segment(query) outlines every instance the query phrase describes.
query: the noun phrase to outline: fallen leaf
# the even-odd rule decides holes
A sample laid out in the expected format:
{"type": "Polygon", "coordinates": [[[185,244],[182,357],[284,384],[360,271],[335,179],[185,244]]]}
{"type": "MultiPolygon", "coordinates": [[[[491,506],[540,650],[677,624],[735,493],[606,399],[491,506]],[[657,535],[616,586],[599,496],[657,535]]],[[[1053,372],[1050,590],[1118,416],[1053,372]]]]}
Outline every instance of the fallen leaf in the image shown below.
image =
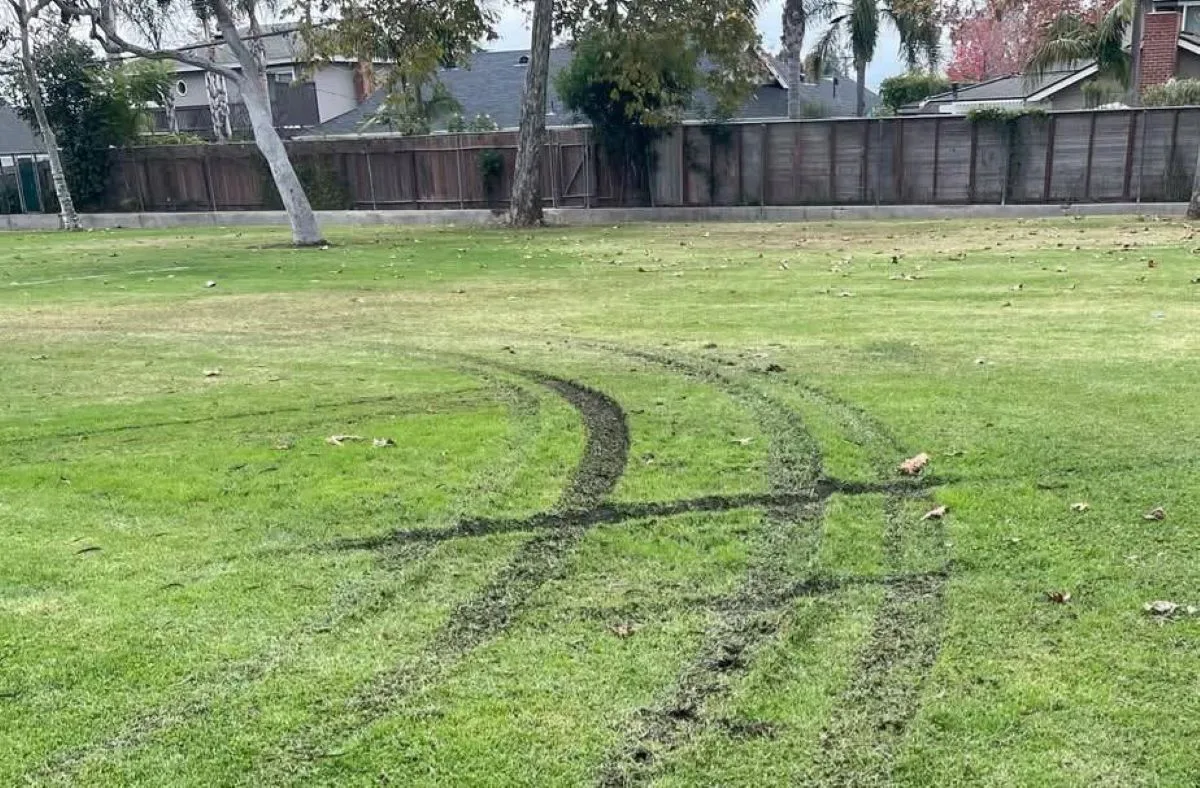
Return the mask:
{"type": "Polygon", "coordinates": [[[214,368],[212,369],[206,369],[203,373],[205,377],[219,377],[222,373],[220,368],[214,368]]]}
{"type": "Polygon", "coordinates": [[[944,505],[940,505],[929,511],[922,517],[922,521],[942,518],[948,513],[948,508],[944,505]]]}
{"type": "Polygon", "coordinates": [[[1051,591],[1046,593],[1046,597],[1048,601],[1058,604],[1066,604],[1070,602],[1072,598],[1071,592],[1066,591],[1051,591]]]}
{"type": "Polygon", "coordinates": [[[743,446],[748,445],[752,442],[753,438],[751,437],[744,437],[742,438],[737,438],[732,440],[732,442],[743,446]]]}
{"type": "Polygon", "coordinates": [[[217,286],[217,282],[213,280],[210,280],[205,283],[204,288],[214,288],[217,286]]]}
{"type": "Polygon", "coordinates": [[[1155,508],[1143,515],[1143,519],[1149,521],[1162,521],[1166,517],[1164,508],[1160,506],[1155,508]]]}
{"type": "Polygon", "coordinates": [[[274,445],[275,450],[289,450],[294,447],[294,442],[289,438],[285,438],[278,440],[274,445]]]}
{"type": "Polygon", "coordinates": [[[335,446],[340,446],[347,442],[364,440],[362,436],[352,435],[332,435],[326,438],[326,443],[335,446]]]}
{"type": "Polygon", "coordinates": [[[1148,262],[1148,268],[1153,269],[1157,267],[1157,262],[1153,259],[1149,259],[1148,262]]]}
{"type": "Polygon", "coordinates": [[[900,465],[899,469],[902,474],[909,475],[918,475],[926,466],[929,462],[930,458],[928,454],[922,452],[906,460],[900,465]]]}
{"type": "Polygon", "coordinates": [[[1164,600],[1157,600],[1144,604],[1144,610],[1148,613],[1158,616],[1171,616],[1178,610],[1179,605],[1173,602],[1164,600]]]}
{"type": "Polygon", "coordinates": [[[45,354],[41,354],[30,357],[32,361],[38,361],[47,360],[48,356],[45,354]]]}
{"type": "Polygon", "coordinates": [[[1071,504],[1070,508],[1072,511],[1080,513],[1088,511],[1090,509],[1090,505],[1086,502],[1079,502],[1071,504]]]}
{"type": "Polygon", "coordinates": [[[764,368],[764,372],[769,373],[780,373],[785,372],[785,368],[780,365],[775,363],[771,363],[764,368]]]}
{"type": "Polygon", "coordinates": [[[640,627],[636,624],[625,622],[620,622],[609,626],[609,631],[616,636],[620,638],[627,638],[636,632],[640,627]]]}
{"type": "Polygon", "coordinates": [[[394,440],[390,438],[376,438],[371,442],[375,448],[379,448],[392,447],[396,445],[394,440]]]}

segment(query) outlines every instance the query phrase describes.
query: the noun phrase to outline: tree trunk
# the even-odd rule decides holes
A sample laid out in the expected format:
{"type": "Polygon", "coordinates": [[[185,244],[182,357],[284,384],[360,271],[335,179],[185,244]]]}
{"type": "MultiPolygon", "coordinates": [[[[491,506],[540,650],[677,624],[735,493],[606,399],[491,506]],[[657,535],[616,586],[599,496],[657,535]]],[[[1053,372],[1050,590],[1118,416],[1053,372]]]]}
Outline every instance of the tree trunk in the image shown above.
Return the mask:
{"type": "Polygon", "coordinates": [[[1127,91],[1127,105],[1133,107],[1140,106],[1142,62],[1142,37],[1144,14],[1144,4],[1142,0],[1133,0],[1131,28],[1131,63],[1130,84],[1127,91]]]}
{"type": "Polygon", "coordinates": [[[163,98],[165,116],[169,133],[174,134],[179,134],[178,118],[175,101],[172,88],[168,90],[166,95],[163,98]]]}
{"type": "Polygon", "coordinates": [[[205,72],[205,84],[207,93],[214,136],[217,142],[228,142],[231,138],[232,134],[228,96],[228,88],[224,76],[210,72],[205,72]]]}
{"type": "Polygon", "coordinates": [[[237,59],[241,69],[238,85],[250,120],[256,144],[266,160],[291,226],[293,243],[298,246],[311,246],[325,243],[312,207],[288,156],[286,148],[275,127],[265,81],[265,72],[262,64],[241,39],[229,7],[224,0],[211,0],[216,20],[228,46],[237,59]]]}
{"type": "Polygon", "coordinates": [[[788,83],[788,118],[797,120],[802,114],[802,102],[798,86],[802,80],[802,50],[806,27],[805,0],[785,0],[782,23],[782,36],[783,54],[786,65],[786,79],[788,83]]]}
{"type": "Polygon", "coordinates": [[[19,21],[21,44],[21,60],[27,94],[41,136],[47,152],[54,189],[59,205],[62,228],[71,231],[79,229],[79,220],[66,179],[59,152],[56,136],[47,119],[45,108],[40,92],[40,83],[33,60],[30,42],[29,19],[22,13],[19,21]]]}
{"type": "Polygon", "coordinates": [[[547,91],[552,31],[553,0],[535,0],[532,27],[531,51],[522,106],[512,197],[508,220],[513,226],[534,226],[542,223],[541,166],[546,128],[545,124],[547,91]]]}
{"type": "Polygon", "coordinates": [[[856,62],[856,78],[857,82],[856,89],[856,113],[858,117],[865,117],[866,113],[865,78],[866,62],[856,62]]]}
{"type": "Polygon", "coordinates": [[[274,127],[270,106],[263,95],[264,90],[260,81],[252,75],[240,81],[239,86],[251,123],[256,145],[266,160],[291,226],[293,243],[298,246],[312,246],[325,243],[315,215],[301,183],[291,163],[282,140],[274,127]]]}

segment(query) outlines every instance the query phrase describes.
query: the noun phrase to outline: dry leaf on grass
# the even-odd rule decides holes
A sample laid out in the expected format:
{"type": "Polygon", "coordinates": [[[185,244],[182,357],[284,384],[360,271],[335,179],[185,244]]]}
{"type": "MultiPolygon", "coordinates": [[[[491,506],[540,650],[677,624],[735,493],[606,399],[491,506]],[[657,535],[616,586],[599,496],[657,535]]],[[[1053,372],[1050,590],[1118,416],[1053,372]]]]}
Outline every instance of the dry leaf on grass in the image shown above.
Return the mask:
{"type": "Polygon", "coordinates": [[[922,452],[906,460],[900,465],[899,469],[902,474],[909,475],[918,475],[926,466],[929,462],[930,458],[928,454],[922,452]]]}
{"type": "Polygon", "coordinates": [[[609,626],[609,631],[616,636],[620,638],[627,638],[636,632],[640,627],[636,624],[625,622],[620,622],[609,626]]]}
{"type": "Polygon", "coordinates": [[[205,283],[204,287],[207,288],[213,288],[217,286],[217,282],[213,280],[210,280],[205,283]]]}
{"type": "Polygon", "coordinates": [[[1070,602],[1072,598],[1070,591],[1050,591],[1046,593],[1046,597],[1049,602],[1060,604],[1066,604],[1070,602]]]}
{"type": "Polygon", "coordinates": [[[1157,616],[1169,616],[1174,615],[1179,608],[1179,604],[1165,600],[1157,600],[1145,604],[1144,609],[1147,613],[1157,616]]]}
{"type": "Polygon", "coordinates": [[[380,448],[393,447],[396,445],[394,440],[390,438],[376,438],[371,442],[375,448],[380,448]]]}
{"type": "Polygon", "coordinates": [[[364,440],[363,436],[351,435],[332,435],[326,438],[326,443],[335,446],[340,446],[347,442],[358,441],[364,440]]]}
{"type": "Polygon", "coordinates": [[[943,518],[948,512],[948,508],[944,505],[940,505],[929,511],[922,517],[922,521],[943,518]]]}
{"type": "Polygon", "coordinates": [[[1155,508],[1143,515],[1143,519],[1149,521],[1161,521],[1165,519],[1165,511],[1163,507],[1160,506],[1155,508]]]}
{"type": "Polygon", "coordinates": [[[289,450],[294,447],[294,441],[288,437],[277,440],[273,447],[277,450],[289,450]]]}
{"type": "Polygon", "coordinates": [[[212,369],[205,369],[203,372],[204,376],[209,378],[221,376],[222,370],[219,368],[214,368],[212,369]]]}
{"type": "Polygon", "coordinates": [[[1070,509],[1075,512],[1080,513],[1086,512],[1090,509],[1090,505],[1086,502],[1079,502],[1071,504],[1070,509]]]}
{"type": "Polygon", "coordinates": [[[754,439],[751,437],[735,438],[730,442],[745,446],[750,444],[754,439]]]}

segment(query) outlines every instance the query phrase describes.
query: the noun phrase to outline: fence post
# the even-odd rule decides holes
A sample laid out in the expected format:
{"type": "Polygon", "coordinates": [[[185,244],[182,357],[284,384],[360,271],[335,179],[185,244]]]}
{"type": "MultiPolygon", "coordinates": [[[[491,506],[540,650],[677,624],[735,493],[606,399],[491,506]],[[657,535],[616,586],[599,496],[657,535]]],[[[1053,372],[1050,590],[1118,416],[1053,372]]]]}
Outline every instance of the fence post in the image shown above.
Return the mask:
{"type": "Polygon", "coordinates": [[[21,165],[21,157],[13,157],[14,163],[18,202],[21,213],[29,213],[22,176],[21,165]]]}
{"type": "Polygon", "coordinates": [[[737,186],[735,204],[740,205],[744,205],[744,186],[743,169],[744,165],[743,152],[743,136],[744,126],[736,125],[737,143],[737,186]]]}
{"type": "Polygon", "coordinates": [[[895,128],[894,133],[893,156],[893,173],[896,205],[906,203],[904,196],[904,173],[905,169],[904,150],[904,130],[902,117],[897,116],[894,121],[895,128]]]}
{"type": "Polygon", "coordinates": [[[971,125],[970,142],[969,177],[968,184],[968,202],[973,204],[976,200],[977,152],[978,130],[978,123],[972,121],[968,118],[967,122],[971,125]]]}
{"type": "Polygon", "coordinates": [[[1090,201],[1091,197],[1091,184],[1093,164],[1094,144],[1095,132],[1098,112],[1092,112],[1090,118],[1088,142],[1085,176],[1084,201],[1090,201]]]}
{"type": "Polygon", "coordinates": [[[584,130],[584,160],[585,182],[585,208],[590,209],[592,206],[592,175],[591,168],[592,156],[590,132],[590,127],[584,130]]]}
{"type": "Polygon", "coordinates": [[[1046,153],[1044,169],[1043,198],[1043,203],[1050,203],[1051,194],[1055,142],[1056,136],[1056,116],[1052,114],[1049,120],[1047,134],[1046,153]]]}
{"type": "Polygon", "coordinates": [[[679,127],[679,145],[678,145],[680,164],[680,206],[686,206],[688,193],[689,179],[688,164],[686,154],[686,133],[687,127],[681,123],[679,127]]]}
{"type": "Polygon", "coordinates": [[[768,178],[769,174],[768,159],[768,125],[764,122],[761,127],[760,150],[760,197],[759,202],[760,208],[765,207],[767,203],[768,191],[768,178]]]}
{"type": "Polygon", "coordinates": [[[1128,132],[1125,155],[1122,195],[1122,200],[1128,202],[1131,197],[1131,186],[1133,170],[1133,157],[1138,125],[1136,111],[1130,110],[1129,115],[1128,132]]]}
{"type": "Polygon", "coordinates": [[[216,204],[215,191],[213,188],[210,167],[207,157],[201,157],[200,160],[207,200],[211,211],[216,212],[217,209],[216,204]]]}
{"type": "Polygon", "coordinates": [[[413,195],[413,200],[415,208],[419,210],[421,206],[419,183],[419,179],[416,148],[410,150],[410,172],[412,181],[413,195]]]}
{"type": "Polygon", "coordinates": [[[941,116],[934,119],[934,144],[932,178],[932,182],[931,203],[937,205],[938,201],[937,195],[938,187],[940,159],[940,131],[942,123],[941,116]]]}
{"type": "Polygon", "coordinates": [[[1139,152],[1138,181],[1137,196],[1136,200],[1139,205],[1142,200],[1144,176],[1146,130],[1148,126],[1147,110],[1143,107],[1142,111],[1141,136],[1140,145],[1138,146],[1139,152]]]}
{"type": "Polygon", "coordinates": [[[460,133],[455,135],[456,144],[455,151],[456,169],[457,191],[459,206],[460,210],[465,208],[463,182],[462,159],[462,142],[460,133]]]}
{"type": "Polygon", "coordinates": [[[836,176],[837,140],[836,123],[831,122],[827,125],[828,133],[828,155],[829,159],[828,176],[828,200],[830,205],[836,204],[837,183],[836,176]]]}
{"type": "Polygon", "coordinates": [[[860,167],[860,192],[859,203],[864,204],[868,202],[869,178],[871,149],[870,120],[858,121],[862,127],[863,152],[860,167]]]}
{"type": "MultiPolygon", "coordinates": [[[[876,161],[875,172],[875,205],[879,207],[881,199],[882,168],[880,163],[876,161]]],[[[883,126],[884,120],[881,118],[877,120],[876,129],[876,143],[874,156],[878,157],[882,151],[882,140],[883,126]]]]}
{"type": "MultiPolygon", "coordinates": [[[[1173,116],[1170,146],[1165,168],[1165,172],[1169,172],[1174,165],[1177,152],[1178,133],[1181,110],[1176,109],[1173,116]]],[[[1169,195],[1164,193],[1163,198],[1174,198],[1174,194],[1169,195]]],[[[1168,184],[1164,183],[1164,188],[1168,184]]]]}
{"type": "Polygon", "coordinates": [[[369,190],[371,198],[372,210],[377,210],[378,207],[376,191],[373,176],[373,170],[371,160],[371,156],[369,148],[365,148],[364,154],[368,177],[369,185],[369,190]]]}

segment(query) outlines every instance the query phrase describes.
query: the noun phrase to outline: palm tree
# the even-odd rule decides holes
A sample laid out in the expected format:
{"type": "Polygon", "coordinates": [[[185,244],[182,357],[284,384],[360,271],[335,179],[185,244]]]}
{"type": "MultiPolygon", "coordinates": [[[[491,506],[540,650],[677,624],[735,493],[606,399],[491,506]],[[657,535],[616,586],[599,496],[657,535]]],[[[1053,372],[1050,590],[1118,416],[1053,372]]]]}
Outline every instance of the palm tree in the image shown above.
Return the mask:
{"type": "Polygon", "coordinates": [[[829,27],[814,46],[808,57],[808,72],[814,74],[823,73],[827,65],[839,52],[848,50],[854,66],[857,83],[856,112],[860,117],[865,115],[865,70],[874,57],[881,27],[886,24],[894,28],[900,36],[900,51],[910,69],[919,67],[923,59],[931,69],[936,67],[940,54],[941,27],[932,9],[901,0],[838,0],[822,10],[821,17],[829,17],[829,27]]]}
{"type": "MultiPolygon", "coordinates": [[[[803,43],[807,30],[808,21],[828,13],[830,6],[830,0],[785,0],[782,17],[782,54],[786,71],[785,76],[790,86],[799,84],[802,80],[803,43]]],[[[794,89],[789,91],[789,118],[797,118],[800,114],[800,92],[794,89]]]]}
{"type": "Polygon", "coordinates": [[[1066,13],[1056,17],[1047,28],[1041,43],[1031,57],[1025,69],[1027,76],[1039,78],[1052,69],[1078,67],[1079,64],[1094,61],[1098,68],[1098,79],[1117,83],[1125,87],[1130,86],[1134,68],[1132,54],[1125,48],[1126,33],[1131,24],[1134,7],[1132,0],[1121,0],[1100,16],[1066,13]]]}

